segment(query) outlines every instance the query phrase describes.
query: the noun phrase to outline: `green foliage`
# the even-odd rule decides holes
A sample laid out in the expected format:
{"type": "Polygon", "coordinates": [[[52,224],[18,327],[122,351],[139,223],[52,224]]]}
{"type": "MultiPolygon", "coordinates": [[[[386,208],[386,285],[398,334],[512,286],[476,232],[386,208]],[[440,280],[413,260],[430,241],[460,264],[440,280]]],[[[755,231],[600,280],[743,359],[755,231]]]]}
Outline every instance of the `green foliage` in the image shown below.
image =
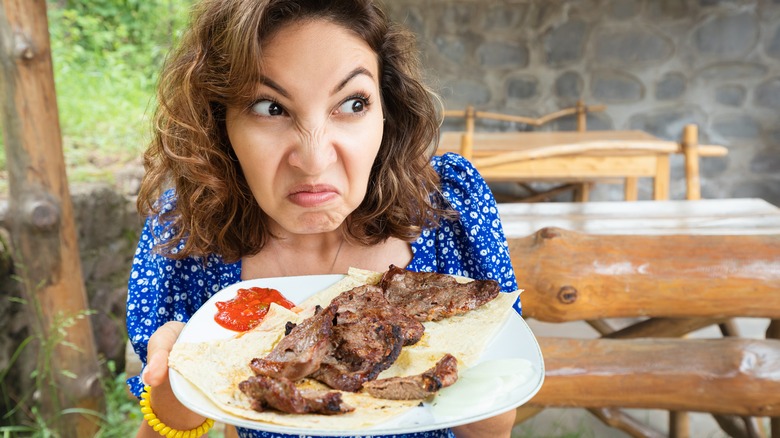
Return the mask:
{"type": "Polygon", "coordinates": [[[169,49],[176,35],[183,26],[186,19],[190,1],[179,0],[69,0],[54,2],[50,0],[51,29],[52,41],[56,49],[55,56],[59,61],[71,66],[107,67],[104,72],[111,74],[135,72],[141,72],[144,77],[152,80],[165,54],[169,49]]]}
{"type": "Polygon", "coordinates": [[[158,72],[167,53],[185,26],[192,0],[61,0],[55,3],[50,1],[49,12],[53,59],[65,154],[72,181],[110,180],[113,168],[140,156],[148,140],[149,120],[158,72]]]}
{"type": "Polygon", "coordinates": [[[102,381],[106,400],[106,414],[101,416],[101,429],[95,438],[122,438],[134,435],[143,418],[138,402],[128,394],[126,382],[126,376],[125,372],[117,373],[116,366],[113,362],[108,362],[107,366],[110,376],[102,381]]]}
{"type": "MultiPolygon", "coordinates": [[[[157,76],[165,56],[185,27],[193,0],[48,0],[48,17],[57,100],[63,140],[63,148],[70,181],[111,181],[114,169],[140,157],[149,138],[150,120],[157,76]]],[[[0,147],[0,193],[7,189],[2,173],[6,166],[5,149],[0,147]]]]}
{"type": "MultiPolygon", "coordinates": [[[[95,438],[120,438],[134,435],[143,418],[137,401],[128,394],[126,383],[126,374],[118,371],[114,362],[110,361],[105,364],[106,375],[101,380],[106,405],[104,413],[86,409],[65,409],[57,408],[57,395],[59,391],[56,376],[52,367],[54,350],[59,345],[64,345],[69,348],[77,348],[73,345],[65,342],[69,329],[80,320],[94,313],[94,311],[84,311],[72,316],[57,314],[49,330],[44,333],[38,325],[33,334],[24,339],[15,350],[7,365],[0,372],[0,392],[5,413],[0,418],[0,437],[11,437],[58,438],[60,434],[54,425],[59,418],[68,415],[82,415],[93,419],[100,426],[95,438]],[[29,373],[34,386],[27,389],[25,393],[12,398],[9,394],[8,380],[10,371],[24,351],[29,348],[35,348],[37,367],[29,373]],[[52,399],[48,402],[55,407],[54,418],[48,417],[41,412],[40,406],[47,397],[52,399]]],[[[27,306],[32,305],[23,299],[13,298],[14,302],[27,306]]],[[[62,375],[71,378],[77,377],[67,370],[59,370],[62,375]]],[[[40,316],[40,307],[36,305],[36,312],[40,316]]]]}

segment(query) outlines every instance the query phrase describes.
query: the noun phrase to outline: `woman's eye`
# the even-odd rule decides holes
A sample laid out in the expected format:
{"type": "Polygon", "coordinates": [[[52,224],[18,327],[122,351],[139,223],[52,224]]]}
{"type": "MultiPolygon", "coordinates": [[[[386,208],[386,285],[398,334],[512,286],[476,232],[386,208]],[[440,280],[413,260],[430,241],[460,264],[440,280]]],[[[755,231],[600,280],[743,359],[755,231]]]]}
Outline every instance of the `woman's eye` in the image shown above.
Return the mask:
{"type": "Polygon", "coordinates": [[[275,102],[268,100],[263,100],[252,104],[251,111],[261,116],[271,117],[272,116],[279,116],[284,115],[284,110],[281,105],[275,102]]]}
{"type": "Polygon", "coordinates": [[[346,101],[339,107],[338,112],[343,113],[351,114],[360,113],[366,110],[366,100],[362,98],[353,98],[346,101]]]}

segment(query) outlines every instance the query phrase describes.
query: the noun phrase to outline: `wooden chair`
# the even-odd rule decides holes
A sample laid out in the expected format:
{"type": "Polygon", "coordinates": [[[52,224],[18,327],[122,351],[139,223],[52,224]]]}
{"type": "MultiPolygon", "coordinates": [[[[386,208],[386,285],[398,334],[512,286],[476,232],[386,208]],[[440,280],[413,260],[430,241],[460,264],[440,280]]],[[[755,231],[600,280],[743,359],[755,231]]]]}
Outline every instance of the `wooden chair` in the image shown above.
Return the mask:
{"type": "MultiPolygon", "coordinates": [[[[583,132],[587,130],[587,113],[606,111],[606,105],[586,105],[579,99],[575,106],[550,113],[537,118],[504,114],[491,112],[476,111],[472,106],[467,106],[466,111],[456,110],[443,111],[443,117],[448,118],[463,118],[465,122],[465,131],[462,136],[459,153],[469,160],[473,160],[473,145],[476,119],[481,119],[508,122],[535,127],[540,127],[561,119],[572,116],[576,116],[576,124],[577,132],[583,132]]],[[[528,191],[534,195],[523,199],[527,202],[548,198],[571,190],[575,193],[575,198],[587,198],[587,194],[591,185],[589,182],[580,182],[576,183],[566,184],[542,192],[538,192],[525,183],[519,183],[528,191]]]]}
{"type": "Polygon", "coordinates": [[[620,408],[660,409],[670,411],[669,437],[689,437],[688,411],[711,412],[725,432],[736,437],[763,437],[761,427],[750,416],[771,417],[772,436],[780,437],[780,293],[780,235],[742,235],[738,236],[694,235],[647,236],[633,235],[591,235],[547,227],[530,236],[509,239],[510,254],[521,285],[524,317],[549,322],[587,321],[602,337],[589,339],[539,337],[546,368],[545,382],[539,393],[528,404],[518,409],[517,422],[522,422],[547,407],[584,407],[607,424],[635,437],[656,437],[665,435],[624,412],[620,408]],[[771,318],[765,339],[741,339],[729,319],[737,317],[771,318]],[[685,337],[689,332],[718,323],[725,337],[710,339],[685,337]],[[632,318],[639,322],[618,329],[610,318],[632,318]]]}
{"type": "Polygon", "coordinates": [[[588,201],[591,186],[596,182],[611,182],[617,179],[624,182],[624,199],[629,201],[638,199],[638,178],[650,178],[653,182],[653,200],[669,199],[670,173],[670,155],[683,154],[685,161],[687,199],[700,199],[699,156],[724,156],[728,152],[725,147],[713,145],[699,145],[697,125],[686,125],[680,142],[665,141],[639,131],[586,131],[586,116],[588,112],[603,111],[605,106],[586,106],[579,101],[577,105],[539,118],[532,118],[477,111],[470,107],[463,111],[444,111],[444,117],[462,117],[465,121],[465,131],[456,133],[444,132],[440,144],[439,153],[455,150],[472,162],[488,182],[511,181],[520,184],[533,195],[519,201],[532,202],[549,198],[565,191],[574,190],[576,201],[588,201]],[[577,132],[541,132],[491,133],[477,132],[475,126],[478,119],[489,119],[540,126],[558,118],[577,115],[577,132]],[[535,181],[555,181],[563,184],[543,193],[534,193],[527,183],[535,181]]]}

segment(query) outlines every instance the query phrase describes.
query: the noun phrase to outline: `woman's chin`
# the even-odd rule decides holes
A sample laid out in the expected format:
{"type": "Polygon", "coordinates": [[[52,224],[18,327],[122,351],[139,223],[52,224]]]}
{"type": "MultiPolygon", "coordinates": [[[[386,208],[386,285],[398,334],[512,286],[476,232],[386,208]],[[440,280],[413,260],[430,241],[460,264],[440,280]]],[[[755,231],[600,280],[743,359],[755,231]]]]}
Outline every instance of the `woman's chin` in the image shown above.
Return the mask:
{"type": "Polygon", "coordinates": [[[280,227],[290,233],[297,234],[315,234],[332,232],[338,230],[347,217],[340,215],[332,215],[320,213],[309,213],[287,221],[279,222],[280,227]]]}

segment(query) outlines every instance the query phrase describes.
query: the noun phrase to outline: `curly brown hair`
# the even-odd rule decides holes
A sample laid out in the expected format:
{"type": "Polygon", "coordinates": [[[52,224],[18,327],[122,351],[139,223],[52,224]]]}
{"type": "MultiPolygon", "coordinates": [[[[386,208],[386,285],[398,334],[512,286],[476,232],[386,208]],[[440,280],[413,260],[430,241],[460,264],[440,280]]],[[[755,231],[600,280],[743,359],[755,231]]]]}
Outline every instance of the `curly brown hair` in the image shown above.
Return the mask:
{"type": "Polygon", "coordinates": [[[285,25],[303,20],[327,19],[354,32],[365,41],[377,55],[380,75],[381,100],[386,119],[383,139],[372,168],[366,198],[345,222],[345,238],[366,245],[378,244],[391,236],[411,242],[425,228],[454,213],[445,208],[438,193],[438,175],[429,163],[440,126],[432,94],[424,85],[413,34],[390,21],[375,0],[204,0],[195,8],[190,28],[163,67],[158,88],[158,104],[154,118],[154,137],[144,155],[145,174],[137,202],[139,211],[147,215],[160,214],[163,206],[157,201],[165,187],[176,189],[175,207],[160,216],[174,236],[156,249],[173,258],[219,253],[226,261],[234,261],[261,250],[270,237],[266,216],[252,195],[228,139],[225,126],[225,113],[228,106],[250,104],[259,77],[263,45],[285,25]]]}

